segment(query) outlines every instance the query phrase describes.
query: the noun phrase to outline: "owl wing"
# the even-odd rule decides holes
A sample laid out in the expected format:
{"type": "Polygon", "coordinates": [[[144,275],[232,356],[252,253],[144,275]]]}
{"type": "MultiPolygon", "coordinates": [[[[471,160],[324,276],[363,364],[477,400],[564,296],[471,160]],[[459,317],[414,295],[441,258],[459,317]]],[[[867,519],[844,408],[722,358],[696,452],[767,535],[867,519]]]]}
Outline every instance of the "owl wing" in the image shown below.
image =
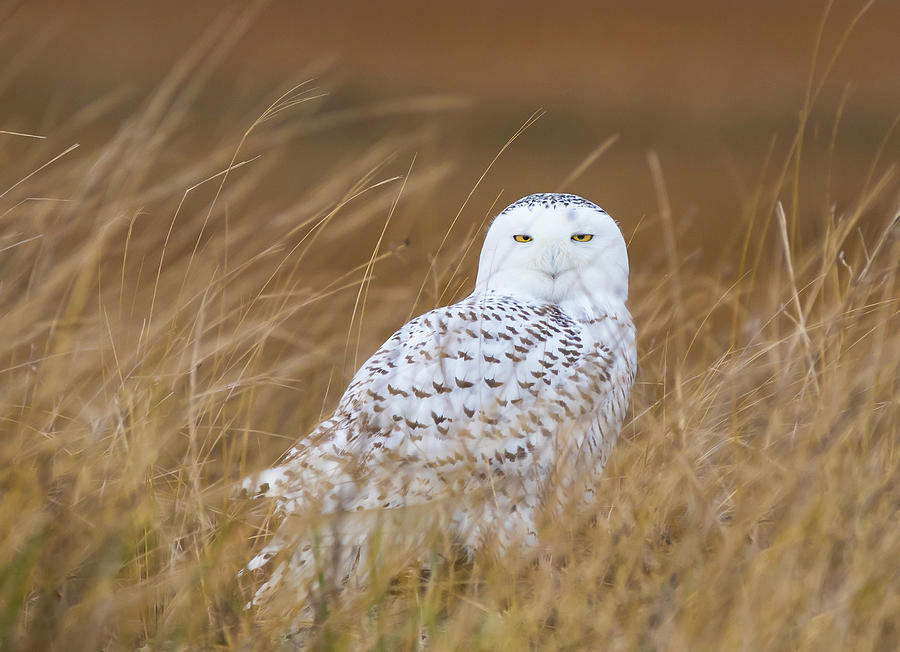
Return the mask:
{"type": "Polygon", "coordinates": [[[564,449],[583,450],[588,431],[602,437],[605,433],[592,427],[599,406],[614,393],[620,346],[600,339],[606,328],[590,329],[551,306],[532,304],[489,292],[425,314],[403,325],[355,374],[334,415],[288,452],[283,463],[258,477],[260,492],[276,497],[280,508],[289,514],[309,507],[320,513],[390,508],[427,502],[453,491],[467,491],[491,478],[491,483],[543,479],[564,449]]]}

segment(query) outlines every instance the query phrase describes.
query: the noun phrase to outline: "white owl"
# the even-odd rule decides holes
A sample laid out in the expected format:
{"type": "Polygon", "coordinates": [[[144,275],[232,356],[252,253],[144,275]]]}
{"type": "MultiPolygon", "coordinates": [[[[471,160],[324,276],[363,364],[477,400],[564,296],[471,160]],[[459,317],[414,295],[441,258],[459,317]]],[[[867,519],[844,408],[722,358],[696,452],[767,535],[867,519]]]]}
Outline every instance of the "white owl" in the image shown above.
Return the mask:
{"type": "Polygon", "coordinates": [[[534,194],[513,203],[494,218],[483,245],[474,293],[458,303],[430,311],[405,324],[355,373],[334,414],[288,451],[281,464],[245,482],[247,489],[276,499],[278,511],[285,517],[268,546],[247,565],[251,570],[271,565],[267,580],[256,593],[253,603],[299,608],[314,581],[321,582],[325,568],[335,585],[366,577],[387,554],[412,562],[421,543],[436,530],[467,554],[491,542],[500,553],[513,545],[532,545],[536,539],[536,520],[541,510],[556,509],[573,496],[590,495],[622,425],[636,369],[635,329],[626,305],[629,269],[625,242],[614,220],[596,204],[571,194],[534,194]]]}

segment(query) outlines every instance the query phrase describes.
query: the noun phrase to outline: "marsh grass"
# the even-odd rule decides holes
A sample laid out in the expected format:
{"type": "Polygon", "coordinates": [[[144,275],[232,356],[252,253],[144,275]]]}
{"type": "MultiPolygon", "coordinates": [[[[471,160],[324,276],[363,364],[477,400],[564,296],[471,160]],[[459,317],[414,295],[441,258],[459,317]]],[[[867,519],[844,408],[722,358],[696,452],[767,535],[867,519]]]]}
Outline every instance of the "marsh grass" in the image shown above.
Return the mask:
{"type": "MultiPolygon", "coordinates": [[[[176,145],[188,130],[193,85],[218,55],[212,38],[106,143],[87,152],[70,140],[80,124],[98,119],[104,107],[90,107],[44,139],[0,133],[5,186],[0,191],[0,430],[0,524],[0,646],[4,649],[267,649],[280,644],[283,624],[244,609],[253,581],[236,575],[266,536],[266,509],[235,498],[235,482],[272,461],[332,407],[353,369],[410,315],[458,298],[471,288],[483,221],[500,207],[471,203],[444,216],[432,239],[410,245],[390,229],[392,218],[441,179],[445,168],[415,165],[416,134],[388,139],[341,162],[285,205],[269,206],[257,190],[282,160],[280,146],[294,132],[336,122],[315,112],[316,84],[302,83],[236,127],[223,128],[221,145],[187,156],[176,145]]],[[[900,332],[897,322],[900,194],[893,165],[876,159],[855,203],[829,209],[800,200],[801,144],[815,89],[812,85],[795,144],[780,165],[772,161],[712,268],[686,253],[693,232],[705,226],[675,217],[667,199],[664,161],[648,158],[659,204],[627,237],[654,253],[633,264],[630,302],[639,334],[639,372],[627,425],[599,486],[597,510],[545,524],[540,558],[486,552],[469,564],[445,560],[423,574],[416,562],[383,569],[364,592],[323,602],[324,622],[308,635],[312,644],[332,648],[414,649],[424,638],[433,649],[895,649],[900,643],[900,485],[898,475],[900,332]]],[[[803,180],[814,194],[827,195],[827,179],[803,180]]]]}

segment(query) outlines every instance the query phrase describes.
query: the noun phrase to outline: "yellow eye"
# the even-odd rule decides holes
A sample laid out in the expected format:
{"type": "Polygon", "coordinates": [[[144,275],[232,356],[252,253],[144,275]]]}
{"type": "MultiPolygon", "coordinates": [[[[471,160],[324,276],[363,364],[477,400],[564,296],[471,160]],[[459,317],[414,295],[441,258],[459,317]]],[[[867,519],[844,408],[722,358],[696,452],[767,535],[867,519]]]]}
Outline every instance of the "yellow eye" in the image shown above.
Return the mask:
{"type": "Polygon", "coordinates": [[[516,242],[524,243],[529,242],[533,240],[532,236],[523,234],[518,234],[513,236],[516,242]]]}
{"type": "Polygon", "coordinates": [[[593,234],[575,234],[571,236],[571,240],[578,242],[588,242],[593,238],[593,234]]]}

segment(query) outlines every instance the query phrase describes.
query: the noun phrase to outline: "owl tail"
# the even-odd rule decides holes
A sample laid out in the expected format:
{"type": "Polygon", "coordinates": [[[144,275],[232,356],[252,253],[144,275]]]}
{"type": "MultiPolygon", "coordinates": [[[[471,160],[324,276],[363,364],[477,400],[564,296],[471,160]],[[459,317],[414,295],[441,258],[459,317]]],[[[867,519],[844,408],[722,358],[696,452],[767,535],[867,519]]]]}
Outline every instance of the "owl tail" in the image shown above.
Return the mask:
{"type": "Polygon", "coordinates": [[[278,613],[290,613],[300,621],[310,620],[317,611],[316,604],[350,585],[358,586],[366,581],[365,574],[359,571],[365,567],[365,544],[358,539],[344,540],[337,544],[334,537],[320,538],[300,542],[288,541],[280,534],[249,562],[244,572],[266,573],[265,582],[257,589],[251,602],[246,607],[257,607],[278,613]]]}

